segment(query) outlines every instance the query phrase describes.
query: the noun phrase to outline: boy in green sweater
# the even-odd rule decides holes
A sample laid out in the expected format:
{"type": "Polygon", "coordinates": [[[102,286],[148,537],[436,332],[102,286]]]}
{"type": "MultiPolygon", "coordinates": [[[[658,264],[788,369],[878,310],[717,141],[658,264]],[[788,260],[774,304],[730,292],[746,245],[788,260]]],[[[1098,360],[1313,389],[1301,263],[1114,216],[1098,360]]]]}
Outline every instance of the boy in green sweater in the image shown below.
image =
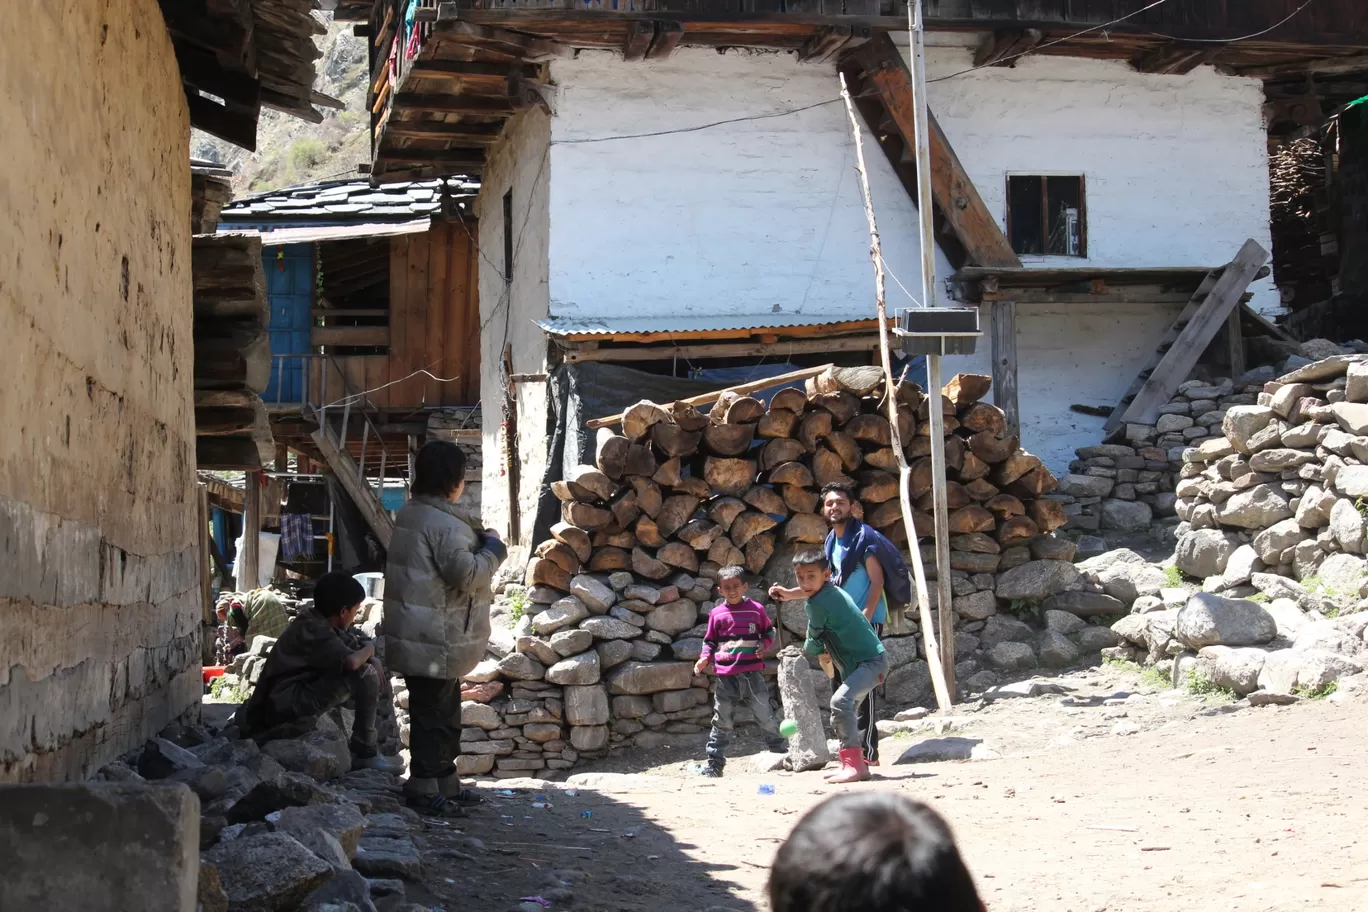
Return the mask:
{"type": "Polygon", "coordinates": [[[870,692],[883,681],[888,665],[885,649],[868,621],[847,593],[830,583],[830,567],[823,552],[812,550],[797,553],[793,559],[797,588],[787,588],[776,585],[769,590],[770,597],[780,600],[806,598],[807,634],[803,649],[808,655],[816,655],[829,676],[833,662],[841,674],[841,683],[831,698],[832,725],[840,741],[841,769],[826,778],[833,783],[855,782],[870,778],[858,731],[856,708],[870,692]]]}

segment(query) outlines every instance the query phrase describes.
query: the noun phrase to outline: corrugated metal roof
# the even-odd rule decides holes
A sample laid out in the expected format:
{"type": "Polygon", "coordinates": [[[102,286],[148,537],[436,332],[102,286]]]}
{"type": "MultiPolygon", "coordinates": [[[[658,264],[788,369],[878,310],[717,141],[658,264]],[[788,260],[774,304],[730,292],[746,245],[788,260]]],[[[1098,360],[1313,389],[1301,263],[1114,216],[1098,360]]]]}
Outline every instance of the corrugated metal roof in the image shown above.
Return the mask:
{"type": "Polygon", "coordinates": [[[237,227],[220,223],[217,233],[221,235],[235,235],[260,236],[263,247],[322,241],[342,240],[354,238],[392,236],[427,232],[431,226],[429,217],[398,223],[367,223],[332,225],[297,225],[286,227],[237,227]]]}
{"type": "Polygon", "coordinates": [[[876,326],[877,319],[875,314],[806,314],[770,313],[745,315],[648,315],[612,318],[571,316],[551,316],[535,322],[548,333],[557,336],[703,332],[772,329],[795,327],[825,326],[863,321],[876,326]]]}

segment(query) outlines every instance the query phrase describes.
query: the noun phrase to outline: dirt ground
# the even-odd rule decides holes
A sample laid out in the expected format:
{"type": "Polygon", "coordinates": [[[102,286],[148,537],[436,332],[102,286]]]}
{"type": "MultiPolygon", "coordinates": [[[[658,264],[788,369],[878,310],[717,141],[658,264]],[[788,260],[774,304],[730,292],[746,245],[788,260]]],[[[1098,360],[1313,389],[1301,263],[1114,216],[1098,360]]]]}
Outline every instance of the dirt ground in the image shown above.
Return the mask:
{"type": "MultiPolygon", "coordinates": [[[[1250,707],[1161,689],[1129,671],[1103,668],[1048,679],[1070,691],[966,707],[945,725],[929,719],[924,730],[885,739],[878,779],[846,788],[896,791],[928,802],[949,820],[991,912],[1113,912],[1117,910],[1368,910],[1368,844],[1360,830],[1368,816],[1363,694],[1346,687],[1332,698],[1288,707],[1250,707]],[[898,763],[904,753],[926,749],[970,750],[987,759],[898,763]]],[[[743,737],[723,780],[699,779],[687,766],[701,756],[701,741],[605,761],[585,784],[482,783],[489,800],[468,818],[444,827],[427,824],[419,839],[426,845],[424,882],[408,885],[408,900],[441,909],[513,910],[528,907],[597,912],[765,910],[764,884],[773,854],[801,813],[833,792],[816,773],[756,772],[746,757],[759,747],[743,737]],[[543,795],[552,807],[532,806],[543,795]]]]}

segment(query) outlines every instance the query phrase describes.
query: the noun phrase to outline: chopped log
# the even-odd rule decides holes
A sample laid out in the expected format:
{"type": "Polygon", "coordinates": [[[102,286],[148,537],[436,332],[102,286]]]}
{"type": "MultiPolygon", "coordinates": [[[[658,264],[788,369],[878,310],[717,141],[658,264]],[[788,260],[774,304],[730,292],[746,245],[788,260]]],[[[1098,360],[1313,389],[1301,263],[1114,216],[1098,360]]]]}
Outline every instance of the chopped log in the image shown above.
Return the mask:
{"type": "Polygon", "coordinates": [[[778,524],[773,518],[766,514],[754,511],[746,511],[736,518],[728,530],[728,536],[736,547],[743,548],[756,535],[775,528],[778,524]]]}
{"type": "Polygon", "coordinates": [[[799,424],[799,413],[783,409],[770,409],[759,421],[756,432],[759,437],[768,439],[792,437],[799,424]]]}
{"type": "Polygon", "coordinates": [[[631,530],[624,530],[614,525],[594,533],[591,540],[593,548],[614,547],[628,549],[634,547],[637,543],[636,537],[631,530]]]}
{"type": "Polygon", "coordinates": [[[745,560],[744,565],[749,572],[757,574],[761,573],[773,554],[775,546],[775,536],[770,533],[761,533],[752,538],[746,545],[744,550],[745,560]]]}
{"type": "Polygon", "coordinates": [[[1009,494],[1000,494],[984,502],[984,507],[992,512],[1000,519],[1008,519],[1014,516],[1021,516],[1027,511],[1021,500],[1009,494]]]}
{"type": "Polygon", "coordinates": [[[572,486],[564,480],[557,480],[550,483],[551,492],[563,503],[576,501],[591,502],[595,499],[589,491],[572,486]]]}
{"type": "Polygon", "coordinates": [[[640,548],[633,548],[631,555],[631,565],[633,572],[648,579],[657,580],[664,579],[670,575],[672,571],[668,565],[655,558],[640,548]]]}
{"type": "Polygon", "coordinates": [[[877,469],[881,469],[885,472],[897,472],[897,458],[892,447],[885,447],[880,450],[871,450],[865,454],[865,465],[873,466],[877,469]]]}
{"type": "Polygon", "coordinates": [[[1058,485],[1057,479],[1043,466],[1039,466],[1027,473],[1007,487],[1007,491],[1025,500],[1033,499],[1056,489],[1058,485]]]}
{"type": "Polygon", "coordinates": [[[792,516],[784,526],[783,531],[784,541],[811,544],[818,544],[824,542],[828,531],[827,523],[822,517],[814,513],[800,513],[792,516]]]}
{"type": "Polygon", "coordinates": [[[1036,524],[1041,533],[1050,533],[1066,525],[1068,521],[1063,505],[1056,501],[1045,498],[1040,498],[1030,502],[1027,508],[1026,513],[1036,524]]]}
{"type": "Polygon", "coordinates": [[[663,408],[648,400],[642,400],[628,408],[623,414],[622,423],[623,435],[634,441],[641,441],[657,424],[670,421],[669,413],[663,408]]]}
{"type": "Polygon", "coordinates": [[[908,407],[915,414],[925,400],[926,396],[920,385],[914,382],[904,380],[898,382],[895,387],[895,397],[899,403],[908,407]]]}
{"type": "Polygon", "coordinates": [[[977,504],[973,504],[953,511],[948,518],[949,524],[949,530],[951,534],[965,534],[975,532],[991,532],[995,529],[996,521],[992,513],[977,504]]]}
{"type": "Polygon", "coordinates": [[[843,466],[847,472],[853,472],[863,463],[864,453],[856,439],[844,431],[832,431],[826,438],[826,445],[840,456],[843,466]]]}
{"type": "Polygon", "coordinates": [[[703,442],[706,450],[717,455],[726,456],[738,456],[749,449],[756,433],[756,424],[721,424],[709,425],[703,432],[703,442]]]}
{"type": "Polygon", "coordinates": [[[625,475],[651,476],[655,473],[658,467],[657,461],[650,447],[645,445],[631,444],[627,452],[623,473],[625,475]]]}
{"type": "Polygon", "coordinates": [[[799,389],[791,387],[787,387],[776,392],[771,399],[770,410],[787,410],[800,415],[807,409],[808,401],[806,393],[799,389]]]}
{"type": "Polygon", "coordinates": [[[986,476],[992,467],[971,452],[966,450],[962,440],[959,447],[963,454],[961,465],[958,470],[959,481],[967,483],[986,476]]]}
{"type": "Polygon", "coordinates": [[[1004,548],[1027,543],[1039,535],[1039,530],[1034,521],[1025,516],[1018,516],[1004,521],[997,531],[997,539],[1004,548]]]}
{"type": "Polygon", "coordinates": [[[820,503],[820,496],[816,493],[803,487],[795,485],[782,485],[781,490],[786,505],[793,513],[812,513],[816,511],[820,503]]]}
{"type": "Polygon", "coordinates": [[[953,550],[972,553],[983,553],[996,554],[1001,552],[1002,547],[993,537],[983,533],[972,533],[952,537],[950,544],[953,550]]]}
{"type": "Polygon", "coordinates": [[[619,547],[609,547],[597,548],[589,564],[589,569],[593,572],[612,572],[632,569],[632,557],[629,551],[619,547]]]}
{"type": "Polygon", "coordinates": [[[898,498],[898,478],[891,473],[876,470],[861,473],[859,477],[861,485],[858,491],[859,500],[867,504],[880,504],[898,498]]]}
{"type": "Polygon", "coordinates": [[[899,439],[905,442],[913,437],[917,426],[917,421],[914,409],[905,405],[900,405],[898,409],[898,421],[899,439]]]}
{"type": "Polygon", "coordinates": [[[702,438],[702,432],[686,432],[676,424],[663,422],[655,425],[651,430],[651,441],[668,457],[683,457],[691,455],[697,451],[702,438]]]}
{"type": "Polygon", "coordinates": [[[897,501],[887,501],[874,507],[866,514],[865,522],[881,530],[902,522],[901,507],[897,501]]]}
{"type": "Polygon", "coordinates": [[[695,550],[684,542],[668,542],[655,553],[657,560],[670,566],[687,571],[691,573],[697,571],[699,562],[695,550]]]}
{"type": "Polygon", "coordinates": [[[810,487],[815,483],[811,471],[806,465],[796,462],[788,462],[775,466],[769,473],[768,477],[771,484],[780,485],[791,485],[801,487],[810,487]]]}
{"type": "Polygon", "coordinates": [[[759,466],[762,471],[767,471],[782,464],[794,462],[804,454],[804,446],[799,441],[789,438],[780,438],[769,441],[760,451],[759,460],[759,466]]]}
{"type": "Polygon", "coordinates": [[[551,527],[550,532],[554,538],[570,547],[582,563],[588,561],[593,553],[589,534],[584,530],[566,523],[557,523],[551,527]]]}
{"type": "Polygon", "coordinates": [[[901,547],[906,545],[908,540],[904,522],[900,522],[896,524],[880,531],[889,541],[901,547]]]}
{"type": "Polygon", "coordinates": [[[613,520],[613,516],[608,510],[589,504],[571,501],[562,504],[562,518],[564,522],[582,529],[592,531],[602,529],[610,524],[613,520]]]}
{"type": "Polygon", "coordinates": [[[661,534],[667,538],[671,536],[691,520],[700,503],[700,499],[691,495],[675,495],[665,499],[659,513],[654,519],[661,534]]]}
{"type": "Polygon", "coordinates": [[[673,457],[661,463],[656,472],[652,476],[653,480],[665,487],[672,487],[680,482],[682,475],[681,462],[679,458],[673,457]]]}
{"type": "Polygon", "coordinates": [[[798,437],[807,452],[811,453],[816,449],[818,442],[826,437],[833,429],[833,419],[830,412],[819,410],[808,413],[803,419],[799,430],[798,437]]]}
{"type": "Polygon", "coordinates": [[[828,393],[821,393],[811,396],[810,401],[817,408],[829,412],[838,426],[844,425],[860,412],[860,401],[850,394],[843,391],[828,393]]]}
{"type": "Polygon", "coordinates": [[[636,540],[641,546],[656,548],[663,546],[667,539],[661,534],[654,519],[646,515],[641,515],[634,527],[636,540]]]}
{"type": "MultiPolygon", "coordinates": [[[[759,400],[750,396],[738,396],[727,403],[724,412],[720,417],[722,423],[731,424],[752,424],[759,421],[766,411],[765,405],[759,400]]],[[[716,415],[722,403],[720,399],[718,405],[711,410],[710,414],[716,415]]]]}
{"type": "Polygon", "coordinates": [[[770,487],[759,485],[754,485],[741,497],[745,502],[762,513],[786,517],[789,511],[780,493],[770,487]]]}
{"type": "Polygon", "coordinates": [[[886,447],[890,445],[892,439],[890,426],[888,420],[880,415],[866,414],[856,416],[844,425],[842,429],[856,439],[866,444],[876,447],[886,447]]]}
{"type": "Polygon", "coordinates": [[[746,504],[737,497],[720,497],[710,502],[707,507],[707,513],[710,520],[723,528],[729,527],[736,517],[747,510],[746,504]]]}
{"type": "Polygon", "coordinates": [[[944,387],[942,391],[957,411],[979,401],[990,391],[992,382],[991,377],[983,375],[966,373],[955,374],[944,387]]]}
{"type": "Polygon", "coordinates": [[[697,519],[689,522],[676,533],[676,537],[698,551],[707,552],[718,536],[722,534],[722,527],[709,520],[697,519]]]}
{"type": "Polygon", "coordinates": [[[691,495],[702,500],[711,496],[713,492],[706,481],[695,476],[684,476],[674,488],[674,493],[691,495]]]}
{"type": "Polygon", "coordinates": [[[626,437],[608,432],[600,429],[597,443],[596,464],[604,474],[613,479],[620,479],[625,472],[628,453],[632,443],[626,437]]]}
{"type": "Polygon", "coordinates": [[[933,480],[932,460],[928,454],[910,465],[909,486],[909,496],[915,500],[932,491],[933,480]]]}
{"type": "Polygon", "coordinates": [[[651,478],[639,476],[627,476],[636,493],[636,505],[641,512],[653,518],[659,514],[663,501],[663,497],[659,485],[651,478]]]}
{"type": "Polygon", "coordinates": [[[1007,428],[1006,417],[1002,410],[996,406],[988,403],[978,402],[957,414],[962,427],[975,432],[989,431],[997,435],[1005,435],[1007,428]]]}
{"type": "MultiPolygon", "coordinates": [[[[929,396],[921,403],[917,411],[917,416],[920,421],[925,422],[929,421],[930,413],[930,404],[931,400],[929,396]]],[[[942,415],[946,418],[954,418],[956,415],[955,407],[952,401],[946,396],[942,396],[942,415]]]]}
{"type": "Polygon", "coordinates": [[[883,383],[884,379],[881,366],[855,366],[853,367],[833,367],[807,381],[815,394],[845,391],[857,397],[863,397],[868,395],[883,383]]]}
{"type": "Polygon", "coordinates": [[[1041,459],[1033,455],[1022,451],[1009,456],[993,468],[991,476],[993,483],[1001,487],[1011,484],[1027,473],[1042,465],[1041,459]]]}
{"type": "Polygon", "coordinates": [[[628,489],[613,502],[610,509],[618,526],[625,529],[631,526],[642,512],[638,504],[636,490],[628,489]]]}
{"type": "Polygon", "coordinates": [[[994,464],[1002,462],[1016,451],[1019,442],[1015,434],[1002,438],[990,432],[979,432],[970,438],[969,447],[978,457],[986,462],[994,464]]]}
{"type": "Polygon", "coordinates": [[[571,547],[557,540],[552,539],[544,542],[536,549],[535,554],[538,558],[552,561],[559,565],[568,573],[572,575],[579,573],[582,562],[571,547]]]}
{"type": "Polygon", "coordinates": [[[722,536],[715,540],[708,553],[708,560],[723,567],[744,564],[744,553],[738,549],[728,537],[722,536]]]}
{"type": "Polygon", "coordinates": [[[968,448],[963,439],[957,436],[948,436],[944,442],[944,452],[947,471],[960,471],[964,463],[964,459],[968,452],[968,448]]]}
{"type": "Polygon", "coordinates": [[[824,446],[819,446],[812,458],[812,467],[814,483],[819,489],[828,484],[837,483],[849,485],[853,484],[853,480],[843,472],[844,465],[840,457],[834,452],[824,446]]]}
{"type": "Polygon", "coordinates": [[[569,592],[572,575],[554,561],[540,558],[534,558],[529,561],[525,577],[525,581],[528,586],[543,585],[565,592],[569,592]]]}
{"type": "Polygon", "coordinates": [[[703,430],[710,423],[708,416],[699,411],[694,405],[681,401],[672,402],[669,410],[671,417],[680,428],[687,432],[694,432],[703,430]]]}
{"type": "MultiPolygon", "coordinates": [[[[931,456],[931,448],[929,436],[918,436],[914,435],[909,443],[905,446],[905,455],[909,461],[931,456]]],[[[891,449],[887,452],[892,453],[891,449]]]]}
{"type": "Polygon", "coordinates": [[[921,538],[935,535],[935,526],[933,514],[918,510],[914,510],[913,517],[916,537],[921,538]]]}
{"type": "Polygon", "coordinates": [[[590,492],[596,500],[605,501],[610,500],[617,491],[617,485],[604,473],[593,466],[585,465],[579,465],[572,469],[568,475],[566,480],[572,487],[577,486],[590,492]]]}
{"type": "Polygon", "coordinates": [[[704,464],[703,477],[717,494],[739,496],[748,490],[756,479],[757,467],[755,460],[747,459],[708,457],[704,464]]]}
{"type": "MultiPolygon", "coordinates": [[[[946,481],[947,507],[952,511],[969,505],[975,502],[963,485],[953,481],[946,481]]],[[[929,491],[916,499],[915,506],[919,509],[929,512],[934,511],[934,499],[933,492],[929,491]]]]}
{"type": "Polygon", "coordinates": [[[964,486],[964,488],[972,499],[979,502],[984,502],[999,494],[999,489],[990,483],[985,479],[977,479],[964,486]]]}
{"type": "MultiPolygon", "coordinates": [[[[951,433],[959,429],[960,424],[957,418],[953,415],[945,415],[943,418],[943,429],[944,435],[948,437],[951,433]]],[[[918,425],[914,436],[925,437],[930,437],[931,431],[931,427],[929,419],[923,419],[918,425]]]]}

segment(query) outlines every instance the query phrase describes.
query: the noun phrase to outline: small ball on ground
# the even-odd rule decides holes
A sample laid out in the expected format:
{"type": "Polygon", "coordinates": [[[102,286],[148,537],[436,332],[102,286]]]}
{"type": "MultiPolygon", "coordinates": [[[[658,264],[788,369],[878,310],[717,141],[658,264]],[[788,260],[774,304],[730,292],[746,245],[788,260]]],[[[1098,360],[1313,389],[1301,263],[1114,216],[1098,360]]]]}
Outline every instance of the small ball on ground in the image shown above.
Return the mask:
{"type": "Polygon", "coordinates": [[[791,738],[798,733],[798,725],[795,720],[786,719],[781,722],[779,727],[779,731],[782,736],[786,738],[791,738]]]}

